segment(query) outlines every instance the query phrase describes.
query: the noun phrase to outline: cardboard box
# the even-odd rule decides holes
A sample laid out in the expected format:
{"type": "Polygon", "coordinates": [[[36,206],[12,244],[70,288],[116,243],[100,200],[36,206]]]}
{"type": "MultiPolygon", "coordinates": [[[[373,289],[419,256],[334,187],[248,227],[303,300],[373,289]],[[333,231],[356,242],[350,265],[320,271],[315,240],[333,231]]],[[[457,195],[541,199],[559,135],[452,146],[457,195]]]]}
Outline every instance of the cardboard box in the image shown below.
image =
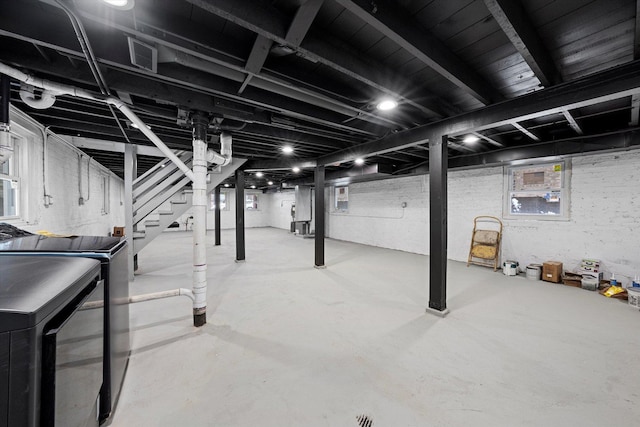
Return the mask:
{"type": "Polygon", "coordinates": [[[125,235],[125,227],[114,227],[113,230],[112,236],[117,237],[121,237],[125,235]]]}
{"type": "Polygon", "coordinates": [[[582,275],[573,273],[565,273],[562,277],[562,281],[564,285],[576,287],[582,287],[582,275]]]}
{"type": "Polygon", "coordinates": [[[562,278],[562,274],[563,266],[562,262],[552,261],[548,261],[543,263],[542,276],[542,280],[555,283],[560,283],[562,278]]]}

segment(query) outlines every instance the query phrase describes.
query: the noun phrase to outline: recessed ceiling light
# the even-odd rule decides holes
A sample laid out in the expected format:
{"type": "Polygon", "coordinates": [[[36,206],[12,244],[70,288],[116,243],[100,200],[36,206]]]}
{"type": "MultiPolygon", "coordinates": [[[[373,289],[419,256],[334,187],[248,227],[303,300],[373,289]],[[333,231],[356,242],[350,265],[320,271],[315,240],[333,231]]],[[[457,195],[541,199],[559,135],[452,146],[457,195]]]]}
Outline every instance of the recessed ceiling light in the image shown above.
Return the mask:
{"type": "Polygon", "coordinates": [[[282,149],[283,153],[288,154],[294,153],[292,152],[294,151],[293,147],[289,146],[283,146],[282,149]]]}
{"type": "Polygon", "coordinates": [[[251,185],[251,188],[254,189],[257,187],[255,185],[251,185]]]}
{"type": "Polygon", "coordinates": [[[133,8],[134,4],[134,0],[103,0],[104,2],[113,7],[119,9],[124,10],[128,10],[133,8]]]}
{"type": "Polygon", "coordinates": [[[264,176],[263,172],[256,172],[255,176],[260,178],[264,176]]]}
{"type": "Polygon", "coordinates": [[[300,168],[299,167],[295,167],[291,170],[295,173],[296,173],[300,172],[300,168]]]}
{"type": "Polygon", "coordinates": [[[230,186],[227,182],[226,184],[225,182],[224,187],[228,188],[230,186]]]}
{"type": "Polygon", "coordinates": [[[274,184],[273,181],[268,181],[268,185],[270,186],[274,184]]]}
{"type": "Polygon", "coordinates": [[[363,158],[358,158],[356,159],[355,159],[354,163],[357,165],[363,165],[365,162],[363,158]]]}
{"type": "Polygon", "coordinates": [[[386,111],[391,110],[397,107],[398,104],[397,101],[390,99],[386,99],[381,101],[376,105],[376,108],[382,111],[386,111]]]}
{"type": "Polygon", "coordinates": [[[468,144],[477,142],[480,138],[478,136],[471,134],[470,134],[466,136],[465,137],[463,140],[464,143],[468,143],[468,144]]]}

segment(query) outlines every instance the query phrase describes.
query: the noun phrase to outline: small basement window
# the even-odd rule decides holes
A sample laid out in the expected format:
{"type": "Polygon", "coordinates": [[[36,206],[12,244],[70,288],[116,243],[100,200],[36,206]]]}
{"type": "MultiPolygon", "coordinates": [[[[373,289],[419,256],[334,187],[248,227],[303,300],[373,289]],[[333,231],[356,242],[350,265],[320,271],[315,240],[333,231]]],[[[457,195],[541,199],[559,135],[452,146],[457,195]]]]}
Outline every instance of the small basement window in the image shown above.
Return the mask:
{"type": "MultiPolygon", "coordinates": [[[[223,210],[229,210],[227,202],[227,194],[224,192],[220,192],[220,209],[223,210]]],[[[216,206],[215,205],[215,192],[210,193],[210,210],[215,210],[216,206]]]]}
{"type": "Polygon", "coordinates": [[[549,162],[525,165],[511,166],[505,168],[505,193],[503,211],[503,218],[508,219],[532,219],[555,220],[569,220],[569,197],[570,163],[568,159],[556,162],[549,162]]]}
{"type": "Polygon", "coordinates": [[[256,194],[248,194],[246,195],[245,196],[245,206],[246,210],[258,210],[258,195],[256,194]]]}
{"type": "Polygon", "coordinates": [[[341,186],[339,187],[335,187],[335,204],[334,206],[336,210],[341,211],[348,211],[348,200],[349,202],[348,193],[348,186],[341,186]]]}
{"type": "Polygon", "coordinates": [[[17,218],[20,214],[20,190],[21,184],[20,175],[20,145],[18,140],[10,135],[11,141],[10,146],[3,146],[2,156],[0,156],[0,219],[4,219],[17,218]]]}

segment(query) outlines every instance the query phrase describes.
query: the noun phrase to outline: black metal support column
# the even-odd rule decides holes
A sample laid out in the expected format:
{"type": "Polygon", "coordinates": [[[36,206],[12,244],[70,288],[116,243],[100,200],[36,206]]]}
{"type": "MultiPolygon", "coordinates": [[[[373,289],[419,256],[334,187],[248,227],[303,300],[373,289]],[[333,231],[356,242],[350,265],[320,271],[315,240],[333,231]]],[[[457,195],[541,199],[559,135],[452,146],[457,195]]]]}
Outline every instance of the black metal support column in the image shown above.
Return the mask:
{"type": "Polygon", "coordinates": [[[244,184],[245,182],[244,171],[240,170],[235,170],[236,196],[236,262],[240,262],[245,260],[245,232],[244,215],[245,201],[244,184]]]}
{"type": "Polygon", "coordinates": [[[430,137],[429,150],[430,219],[430,282],[429,302],[427,311],[442,316],[448,313],[446,304],[447,258],[447,169],[448,157],[447,136],[439,136],[430,137]]]}
{"type": "Polygon", "coordinates": [[[325,174],[325,166],[317,166],[315,169],[315,268],[325,268],[325,249],[324,245],[325,233],[325,200],[324,196],[325,174]]]}
{"type": "Polygon", "coordinates": [[[214,213],[215,241],[215,246],[221,245],[221,209],[220,202],[221,204],[220,190],[220,186],[216,186],[214,192],[214,197],[215,209],[214,213]]]}

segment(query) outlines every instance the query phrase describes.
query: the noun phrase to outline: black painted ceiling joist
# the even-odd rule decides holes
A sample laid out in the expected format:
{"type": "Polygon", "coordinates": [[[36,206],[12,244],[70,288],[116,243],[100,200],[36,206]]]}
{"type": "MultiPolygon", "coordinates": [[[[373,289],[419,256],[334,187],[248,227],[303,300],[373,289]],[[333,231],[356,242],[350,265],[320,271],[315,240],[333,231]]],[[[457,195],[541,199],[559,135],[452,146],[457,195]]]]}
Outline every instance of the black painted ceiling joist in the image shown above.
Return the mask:
{"type": "Polygon", "coordinates": [[[486,105],[502,100],[503,96],[475,71],[447,49],[445,45],[427,31],[420,28],[420,26],[410,14],[402,11],[395,2],[384,0],[378,0],[374,2],[362,0],[334,0],[338,3],[386,36],[457,86],[463,89],[486,105]]]}
{"type": "Polygon", "coordinates": [[[519,121],[524,121],[561,112],[565,109],[573,109],[630,96],[640,92],[640,61],[635,61],[630,63],[577,80],[536,92],[435,123],[400,132],[378,140],[362,144],[318,159],[318,164],[330,164],[349,160],[358,157],[392,151],[426,142],[430,134],[451,135],[484,130],[519,121]]]}

